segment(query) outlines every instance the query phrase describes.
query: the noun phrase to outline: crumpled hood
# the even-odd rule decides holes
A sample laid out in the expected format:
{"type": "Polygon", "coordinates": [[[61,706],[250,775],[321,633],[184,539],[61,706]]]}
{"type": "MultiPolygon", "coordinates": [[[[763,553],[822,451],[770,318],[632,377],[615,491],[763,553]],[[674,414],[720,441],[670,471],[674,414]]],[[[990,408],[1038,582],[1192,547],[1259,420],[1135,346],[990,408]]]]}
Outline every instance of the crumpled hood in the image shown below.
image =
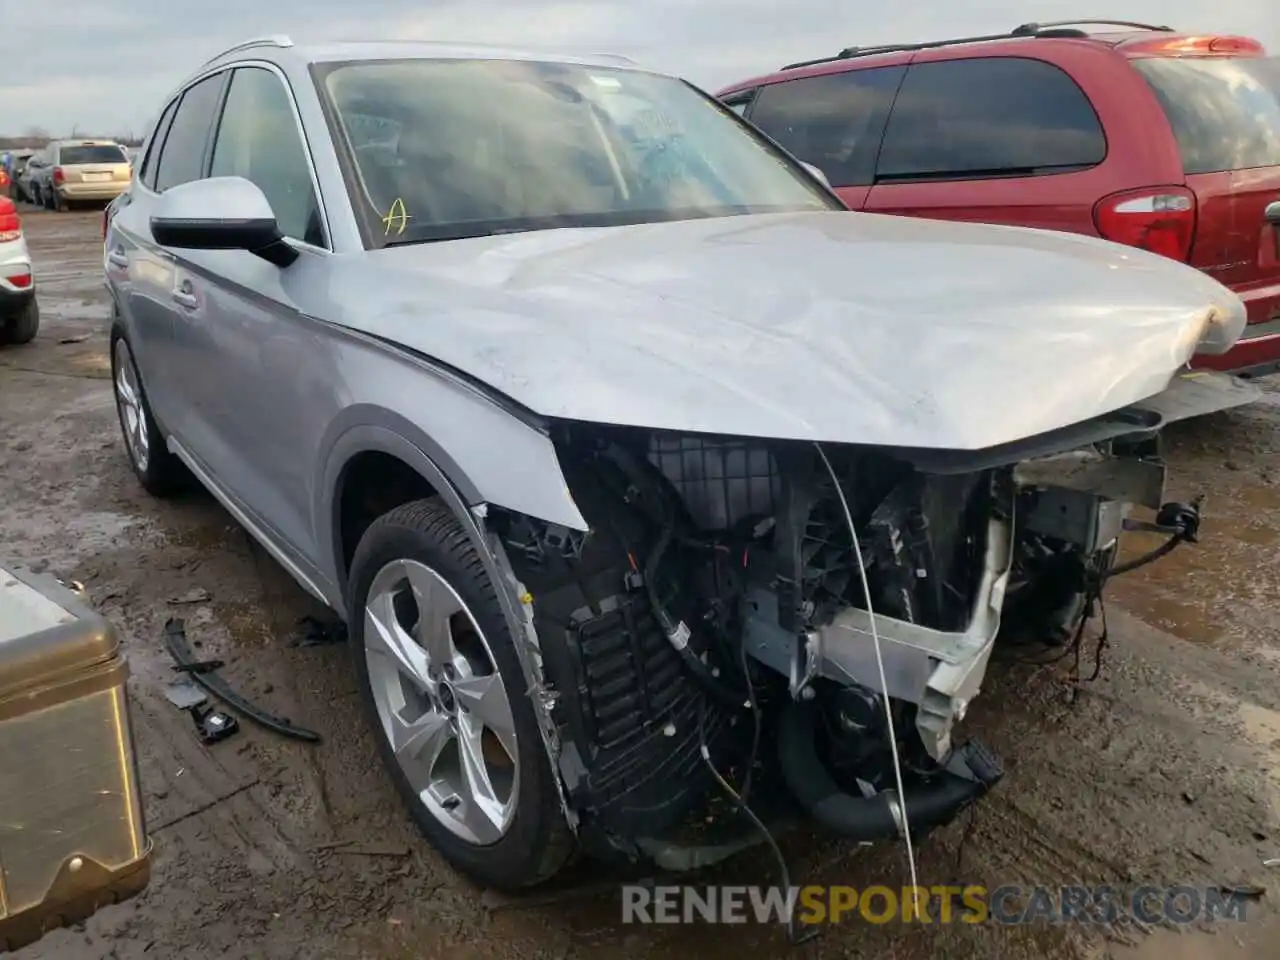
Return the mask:
{"type": "Polygon", "coordinates": [[[1236,295],[1196,270],[1138,250],[1062,233],[863,214],[831,212],[708,219],[615,228],[550,231],[392,248],[336,260],[330,291],[340,322],[437,358],[545,416],[680,431],[928,448],[980,449],[1067,426],[1161,392],[1209,330],[1222,350],[1240,335],[1245,311],[1236,295]]]}

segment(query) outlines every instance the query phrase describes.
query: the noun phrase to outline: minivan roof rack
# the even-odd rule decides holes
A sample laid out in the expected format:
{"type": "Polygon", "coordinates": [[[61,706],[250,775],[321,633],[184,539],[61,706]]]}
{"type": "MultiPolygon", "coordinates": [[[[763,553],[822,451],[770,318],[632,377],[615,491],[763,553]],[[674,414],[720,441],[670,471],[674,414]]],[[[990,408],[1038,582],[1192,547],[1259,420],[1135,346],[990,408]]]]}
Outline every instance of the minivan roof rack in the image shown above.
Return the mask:
{"type": "Polygon", "coordinates": [[[1160,32],[1173,32],[1173,27],[1165,25],[1155,25],[1137,22],[1116,20],[1094,19],[1070,20],[1043,22],[1033,22],[1020,25],[1011,32],[1013,36],[1033,36],[1040,35],[1045,31],[1063,27],[1082,26],[1110,26],[1121,27],[1137,30],[1160,32]]]}
{"type": "Polygon", "coordinates": [[[845,48],[836,55],[787,64],[779,69],[783,71],[885,53],[918,51],[952,45],[987,42],[1017,38],[1088,38],[1089,32],[1078,28],[1084,26],[1112,26],[1140,30],[1172,32],[1173,27],[1114,20],[1080,20],[1074,21],[1033,22],[1020,25],[1008,33],[984,35],[920,42],[845,48]]]}
{"type": "Polygon", "coordinates": [[[279,48],[289,48],[295,45],[288,35],[278,34],[263,37],[255,38],[238,43],[209,58],[205,63],[205,66],[229,54],[254,47],[261,46],[271,46],[279,48]]]}

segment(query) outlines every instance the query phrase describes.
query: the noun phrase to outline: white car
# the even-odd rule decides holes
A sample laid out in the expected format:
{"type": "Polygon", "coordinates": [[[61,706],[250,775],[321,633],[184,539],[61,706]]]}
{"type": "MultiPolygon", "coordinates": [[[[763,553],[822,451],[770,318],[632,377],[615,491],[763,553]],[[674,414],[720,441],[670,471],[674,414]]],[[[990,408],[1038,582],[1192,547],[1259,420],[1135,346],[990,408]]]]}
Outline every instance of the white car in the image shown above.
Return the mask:
{"type": "Polygon", "coordinates": [[[22,231],[21,221],[13,201],[5,197],[0,197],[0,344],[22,344],[30,342],[35,336],[39,325],[39,316],[35,293],[35,284],[30,258],[22,231]]]}

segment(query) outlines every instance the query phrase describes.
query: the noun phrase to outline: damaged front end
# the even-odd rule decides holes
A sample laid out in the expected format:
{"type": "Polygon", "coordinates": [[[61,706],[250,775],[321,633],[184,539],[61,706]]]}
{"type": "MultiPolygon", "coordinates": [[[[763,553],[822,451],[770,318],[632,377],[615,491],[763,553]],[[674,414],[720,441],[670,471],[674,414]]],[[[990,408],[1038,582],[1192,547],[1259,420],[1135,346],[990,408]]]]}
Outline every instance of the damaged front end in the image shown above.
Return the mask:
{"type": "Polygon", "coordinates": [[[585,847],[599,855],[650,856],[666,867],[697,866],[738,847],[703,830],[719,801],[737,807],[761,803],[785,815],[797,808],[832,831],[864,842],[932,829],[950,820],[1000,780],[1000,760],[976,741],[958,742],[956,727],[979,692],[998,637],[1063,645],[1074,641],[1116,567],[1117,541],[1135,505],[1152,508],[1171,545],[1196,538],[1196,507],[1165,504],[1158,430],[1172,420],[1249,401],[1253,395],[1236,381],[1187,377],[1150,402],[1004,448],[975,452],[902,449],[697,435],[559,421],[551,431],[570,493],[591,529],[582,533],[493,509],[485,526],[500,543],[531,617],[540,667],[533,692],[549,717],[548,740],[568,812],[585,847]]]}

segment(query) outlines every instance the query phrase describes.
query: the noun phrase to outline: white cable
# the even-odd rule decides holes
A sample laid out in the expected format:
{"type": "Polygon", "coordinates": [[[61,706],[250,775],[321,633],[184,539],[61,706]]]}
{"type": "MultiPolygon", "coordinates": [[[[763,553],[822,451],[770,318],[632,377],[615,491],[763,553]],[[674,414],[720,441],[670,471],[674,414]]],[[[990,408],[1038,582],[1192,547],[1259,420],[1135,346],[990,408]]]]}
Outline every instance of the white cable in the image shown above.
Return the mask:
{"type": "Polygon", "coordinates": [[[838,477],[820,444],[814,440],[814,446],[831,477],[849,529],[864,594],[888,728],[888,736],[894,770],[903,837],[905,844],[914,901],[919,884],[906,804],[902,768],[897,745],[887,681],[874,610],[871,590],[853,517],[838,477]]]}

